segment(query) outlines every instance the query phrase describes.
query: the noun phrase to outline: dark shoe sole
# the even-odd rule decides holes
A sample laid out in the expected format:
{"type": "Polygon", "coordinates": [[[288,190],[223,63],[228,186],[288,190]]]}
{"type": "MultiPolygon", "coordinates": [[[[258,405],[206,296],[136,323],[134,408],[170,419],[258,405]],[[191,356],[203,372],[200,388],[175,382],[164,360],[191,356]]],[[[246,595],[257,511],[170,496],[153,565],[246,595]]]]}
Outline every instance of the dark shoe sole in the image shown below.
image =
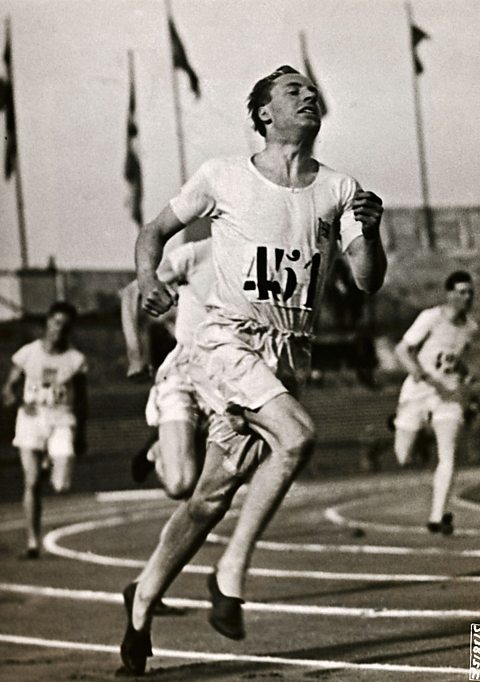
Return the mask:
{"type": "Polygon", "coordinates": [[[453,514],[448,512],[443,515],[441,523],[441,530],[442,534],[447,536],[452,535],[454,531],[453,520],[453,514]]]}
{"type": "Polygon", "coordinates": [[[209,621],[213,628],[222,635],[233,640],[241,640],[245,638],[245,632],[242,609],[243,600],[239,598],[230,597],[223,594],[220,590],[217,582],[216,573],[210,573],[207,579],[207,584],[211,597],[212,607],[209,616],[209,621]]]}
{"type": "Polygon", "coordinates": [[[145,672],[147,658],[153,655],[151,646],[150,631],[136,631],[132,623],[132,612],[135,593],[137,587],[137,583],[131,583],[123,590],[123,598],[128,620],[127,626],[121,646],[120,652],[122,661],[125,667],[128,671],[137,675],[143,675],[145,672]]]}
{"type": "Polygon", "coordinates": [[[40,553],[39,549],[35,548],[28,548],[25,552],[18,557],[20,561],[21,560],[23,561],[30,560],[38,560],[40,557],[40,553]]]}
{"type": "Polygon", "coordinates": [[[427,529],[432,533],[440,533],[446,536],[452,535],[454,531],[453,520],[453,514],[447,513],[443,515],[441,522],[427,522],[427,529]]]}

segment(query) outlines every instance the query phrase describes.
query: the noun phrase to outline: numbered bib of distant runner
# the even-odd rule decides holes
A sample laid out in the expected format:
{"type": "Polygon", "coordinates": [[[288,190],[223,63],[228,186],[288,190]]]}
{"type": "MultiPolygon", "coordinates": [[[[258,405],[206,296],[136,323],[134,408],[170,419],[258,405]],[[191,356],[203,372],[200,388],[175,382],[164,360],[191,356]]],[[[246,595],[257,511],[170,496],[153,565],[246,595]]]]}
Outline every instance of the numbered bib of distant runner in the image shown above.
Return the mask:
{"type": "Polygon", "coordinates": [[[449,352],[439,352],[436,357],[435,364],[435,369],[445,374],[461,374],[461,367],[459,357],[455,353],[449,352]]]}

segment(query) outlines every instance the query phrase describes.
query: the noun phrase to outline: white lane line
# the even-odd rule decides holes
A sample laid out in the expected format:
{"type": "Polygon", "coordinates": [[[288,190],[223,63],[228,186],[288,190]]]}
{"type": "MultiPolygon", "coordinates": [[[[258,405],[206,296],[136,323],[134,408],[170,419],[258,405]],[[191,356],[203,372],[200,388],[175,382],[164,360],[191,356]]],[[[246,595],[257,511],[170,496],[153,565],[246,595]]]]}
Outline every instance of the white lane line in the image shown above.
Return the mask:
{"type": "MultiPolygon", "coordinates": [[[[108,507],[96,506],[92,505],[93,500],[83,500],[81,501],[88,504],[88,511],[72,511],[72,506],[62,510],[57,509],[46,511],[42,516],[42,525],[58,525],[59,521],[63,523],[88,519],[96,519],[108,517],[120,513],[118,505],[113,504],[108,507]]],[[[0,522],[0,532],[5,532],[24,529],[26,523],[22,515],[21,518],[16,518],[0,522]]],[[[147,505],[144,509],[149,509],[152,516],[161,516],[161,512],[168,513],[168,508],[162,507],[160,510],[157,506],[147,505]]]]}
{"type": "MultiPolygon", "coordinates": [[[[245,655],[237,655],[229,653],[213,653],[198,651],[183,651],[171,649],[163,649],[154,647],[153,652],[154,656],[165,658],[214,662],[241,662],[311,668],[327,670],[328,669],[409,673],[423,673],[457,675],[468,675],[468,669],[443,666],[439,667],[372,663],[356,663],[347,661],[288,658],[273,656],[245,655]]],[[[0,634],[0,642],[20,645],[33,646],[92,652],[97,653],[119,654],[119,646],[89,643],[0,634]]]]}
{"type": "MultiPolygon", "coordinates": [[[[107,566],[137,569],[143,568],[145,561],[120,557],[113,557],[106,555],[101,555],[94,552],[76,550],[64,547],[59,542],[62,538],[109,527],[114,527],[134,521],[140,521],[156,517],[160,513],[156,510],[131,512],[102,519],[76,523],[53,530],[46,534],[43,543],[46,550],[51,553],[64,558],[107,566]]],[[[345,545],[306,543],[289,543],[266,541],[257,542],[257,549],[283,552],[330,553],[405,556],[453,556],[467,558],[480,558],[480,550],[451,550],[435,547],[414,548],[397,546],[357,545],[345,545]]],[[[230,538],[211,533],[208,537],[208,541],[218,544],[227,544],[230,538]]],[[[207,567],[198,567],[190,565],[183,570],[188,573],[208,573],[211,569],[207,567]]],[[[284,577],[294,577],[286,573],[284,577]]]]}
{"type": "MultiPolygon", "coordinates": [[[[449,582],[472,583],[480,582],[480,575],[451,575],[384,573],[367,573],[297,570],[257,568],[253,567],[248,570],[248,574],[255,577],[286,579],[305,579],[309,580],[342,581],[393,582],[403,583],[408,582],[420,583],[437,582],[449,582]]],[[[142,569],[147,561],[105,555],[68,549],[57,544],[58,531],[54,531],[45,537],[44,546],[51,553],[73,560],[78,560],[105,566],[111,566],[123,568],[142,569]]],[[[184,567],[182,572],[191,574],[204,575],[210,574],[213,569],[210,565],[189,564],[184,567]]]]}
{"type": "MultiPolygon", "coordinates": [[[[313,543],[291,543],[272,541],[260,541],[256,543],[256,549],[262,549],[271,551],[286,552],[290,552],[295,551],[309,553],[334,553],[380,555],[419,556],[445,556],[471,558],[476,558],[480,557],[480,550],[451,550],[447,548],[433,547],[434,546],[421,548],[398,546],[389,546],[360,544],[356,545],[341,544],[337,545],[333,544],[313,543]]],[[[211,533],[208,537],[208,540],[218,544],[227,545],[229,541],[229,537],[211,533]]]]}
{"type": "Polygon", "coordinates": [[[480,503],[471,501],[472,500],[465,499],[457,495],[452,495],[452,503],[456,506],[467,509],[474,512],[479,513],[480,511],[480,503]]]}
{"type": "MultiPolygon", "coordinates": [[[[316,605],[251,602],[246,602],[243,607],[247,611],[267,613],[280,613],[298,615],[344,617],[358,617],[368,619],[386,618],[391,619],[401,618],[418,619],[438,619],[443,618],[473,620],[480,616],[480,610],[458,609],[395,609],[363,607],[321,606],[316,605]]],[[[0,590],[12,593],[73,600],[80,601],[90,601],[104,603],[122,603],[122,595],[112,592],[85,590],[79,590],[12,583],[0,583],[0,590]]],[[[179,608],[202,609],[211,609],[211,603],[206,600],[202,600],[179,598],[168,598],[164,600],[167,605],[179,608]]]]}
{"type": "MultiPolygon", "coordinates": [[[[361,520],[345,516],[343,512],[347,509],[352,509],[365,504],[365,500],[382,495],[393,493],[398,497],[401,487],[397,486],[389,488],[384,487],[376,492],[372,490],[371,494],[363,495],[339,504],[332,505],[326,508],[323,514],[325,518],[337,526],[355,529],[362,529],[391,534],[399,534],[404,533],[425,535],[429,533],[424,525],[390,524],[361,520]]],[[[480,505],[470,501],[461,499],[458,495],[454,495],[451,503],[480,513],[480,505]]],[[[456,537],[478,537],[480,533],[480,528],[456,528],[455,533],[456,537]]],[[[470,480],[471,472],[464,472],[463,479],[470,480]]],[[[418,488],[424,484],[423,479],[414,486],[418,488]]],[[[408,484],[409,489],[411,489],[413,481],[401,481],[408,484]]]]}
{"type": "Polygon", "coordinates": [[[159,488],[154,489],[143,489],[107,491],[100,491],[95,493],[96,502],[103,503],[133,501],[138,502],[148,500],[155,500],[160,499],[164,500],[168,499],[164,491],[159,488]]]}
{"type": "MultiPolygon", "coordinates": [[[[384,533],[393,534],[401,534],[403,533],[425,535],[428,531],[425,526],[421,526],[402,524],[389,524],[359,520],[345,517],[340,511],[348,507],[352,507],[365,503],[365,499],[349,502],[329,507],[324,512],[324,517],[335,525],[348,528],[357,529],[357,528],[384,533]]],[[[480,529],[472,528],[455,528],[455,535],[458,537],[476,537],[480,536],[480,529]]]]}

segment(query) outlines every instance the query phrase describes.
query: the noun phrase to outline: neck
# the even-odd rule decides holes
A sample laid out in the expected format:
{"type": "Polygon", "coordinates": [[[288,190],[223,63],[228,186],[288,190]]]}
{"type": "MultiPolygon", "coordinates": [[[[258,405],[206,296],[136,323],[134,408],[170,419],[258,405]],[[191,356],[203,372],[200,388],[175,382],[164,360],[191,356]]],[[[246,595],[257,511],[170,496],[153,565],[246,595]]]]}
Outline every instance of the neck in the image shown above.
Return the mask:
{"type": "Polygon", "coordinates": [[[67,346],[66,340],[62,339],[55,341],[52,340],[46,336],[42,339],[43,347],[47,353],[56,354],[60,353],[66,350],[67,346]]]}
{"type": "Polygon", "coordinates": [[[266,142],[265,149],[255,156],[255,163],[260,170],[280,184],[288,186],[300,186],[310,183],[318,168],[318,164],[312,157],[312,143],[304,140],[297,142],[289,142],[273,139],[266,142]]]}
{"type": "Polygon", "coordinates": [[[277,154],[285,158],[291,158],[310,159],[312,152],[315,139],[313,135],[306,135],[297,131],[290,131],[286,134],[280,131],[273,130],[267,137],[265,151],[277,154]]]}
{"type": "Polygon", "coordinates": [[[463,310],[458,310],[452,306],[448,304],[446,304],[447,315],[449,319],[452,323],[456,324],[460,323],[461,324],[465,322],[467,317],[467,311],[463,310]]]}

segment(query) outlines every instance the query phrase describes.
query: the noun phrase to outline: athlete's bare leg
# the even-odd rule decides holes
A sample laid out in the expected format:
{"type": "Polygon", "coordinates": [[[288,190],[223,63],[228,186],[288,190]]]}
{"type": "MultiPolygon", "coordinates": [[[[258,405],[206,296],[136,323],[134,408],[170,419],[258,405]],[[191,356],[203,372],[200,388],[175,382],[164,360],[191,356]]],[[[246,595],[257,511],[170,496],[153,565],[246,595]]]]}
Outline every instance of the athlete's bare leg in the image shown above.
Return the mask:
{"type": "Polygon", "coordinates": [[[72,483],[74,464],[74,455],[70,456],[66,456],[58,457],[60,456],[51,457],[51,470],[50,481],[53,488],[57,493],[64,493],[70,490],[72,483]]]}
{"type": "Polygon", "coordinates": [[[430,518],[430,522],[439,523],[442,519],[448,499],[453,479],[454,471],[455,455],[462,426],[461,422],[452,420],[448,421],[437,421],[433,420],[432,427],[436,436],[438,457],[438,463],[433,478],[432,502],[430,518]]]}
{"type": "Polygon", "coordinates": [[[225,514],[235,493],[243,482],[242,478],[233,476],[223,467],[225,455],[222,449],[212,442],[208,447],[202,472],[192,496],[189,500],[181,502],[162,530],[158,544],[139,578],[134,601],[132,622],[135,629],[140,630],[149,626],[152,606],[158,597],[162,596],[170,584],[201,546],[210,531],[225,514]]]}
{"type": "Polygon", "coordinates": [[[168,495],[174,499],[185,499],[192,493],[199,474],[201,462],[196,449],[196,426],[195,422],[179,421],[163,422],[159,429],[159,439],[151,448],[151,453],[154,458],[156,473],[168,495]]]}
{"type": "MultiPolygon", "coordinates": [[[[230,475],[226,481],[222,460],[222,450],[213,443],[208,448],[204,468],[191,499],[178,507],[162,531],[159,544],[148,562],[136,591],[133,612],[133,626],[137,631],[149,626],[151,607],[157,597],[162,596],[172,581],[201,546],[210,531],[223,516],[230,505],[232,497],[243,481],[230,475]]],[[[303,408],[291,395],[284,393],[270,401],[256,412],[248,415],[248,421],[264,438],[272,450],[265,480],[261,492],[261,498],[251,510],[249,522],[250,532],[244,532],[243,554],[249,557],[255,541],[267,525],[287,491],[297,472],[312,449],[313,441],[313,429],[312,422],[303,408]]]]}
{"type": "Polygon", "coordinates": [[[400,466],[404,466],[411,460],[418,435],[418,431],[408,430],[397,427],[395,433],[394,451],[397,460],[400,466]]]}
{"type": "MultiPolygon", "coordinates": [[[[203,458],[198,449],[194,422],[183,421],[163,422],[159,430],[159,438],[150,449],[150,453],[154,458],[155,470],[158,478],[170,498],[180,500],[189,498],[197,482],[203,458]]],[[[137,583],[142,579],[147,569],[148,563],[137,578],[137,583]]]]}
{"type": "Polygon", "coordinates": [[[312,447],[313,435],[313,426],[310,418],[301,405],[289,393],[284,393],[268,403],[256,413],[246,411],[245,415],[250,425],[262,435],[272,449],[272,453],[261,464],[253,476],[233,534],[225,551],[217,565],[217,581],[222,594],[243,599],[244,582],[256,541],[262,533],[278,507],[312,447]],[[285,420],[287,413],[291,422],[287,428],[285,420]]]}
{"type": "Polygon", "coordinates": [[[19,452],[23,471],[24,480],[23,503],[26,526],[27,544],[28,549],[39,550],[41,539],[41,520],[42,508],[41,485],[41,468],[43,453],[39,451],[25,448],[20,448],[19,452]]]}

